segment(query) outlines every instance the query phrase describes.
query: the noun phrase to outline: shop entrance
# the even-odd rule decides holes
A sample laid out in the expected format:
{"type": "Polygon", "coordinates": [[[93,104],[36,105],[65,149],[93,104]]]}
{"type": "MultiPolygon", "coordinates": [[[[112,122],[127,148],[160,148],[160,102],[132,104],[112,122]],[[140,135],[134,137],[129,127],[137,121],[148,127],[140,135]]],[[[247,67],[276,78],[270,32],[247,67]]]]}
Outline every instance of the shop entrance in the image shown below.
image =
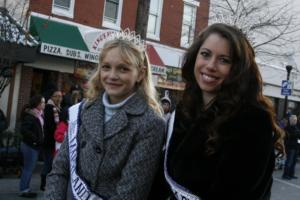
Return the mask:
{"type": "Polygon", "coordinates": [[[39,94],[41,94],[47,99],[49,98],[48,91],[54,88],[58,88],[58,82],[59,72],[55,71],[44,70],[38,69],[34,69],[33,72],[32,87],[31,92],[31,96],[39,94]]]}

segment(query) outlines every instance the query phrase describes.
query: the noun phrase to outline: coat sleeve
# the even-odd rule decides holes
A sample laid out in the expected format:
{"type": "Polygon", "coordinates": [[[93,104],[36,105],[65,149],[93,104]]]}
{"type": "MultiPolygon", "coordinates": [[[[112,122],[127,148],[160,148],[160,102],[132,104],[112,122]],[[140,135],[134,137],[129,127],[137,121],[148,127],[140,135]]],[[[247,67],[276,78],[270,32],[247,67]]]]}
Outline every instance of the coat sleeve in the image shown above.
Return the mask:
{"type": "Polygon", "coordinates": [[[54,136],[55,141],[60,142],[58,143],[62,143],[64,139],[66,131],[67,131],[67,124],[64,122],[60,122],[57,127],[55,131],[54,136]]]}
{"type": "Polygon", "coordinates": [[[69,166],[68,145],[68,135],[66,135],[66,137],[61,146],[60,149],[54,159],[52,167],[52,170],[47,177],[46,190],[44,196],[45,199],[52,200],[65,200],[67,196],[69,177],[69,166]]]}
{"type": "Polygon", "coordinates": [[[38,140],[38,136],[36,132],[37,130],[35,129],[34,120],[33,122],[34,118],[33,117],[29,117],[27,114],[27,117],[26,115],[21,123],[21,133],[23,136],[25,140],[29,140],[33,142],[33,143],[36,142],[37,144],[38,140]]]}
{"type": "Polygon", "coordinates": [[[54,123],[55,125],[54,118],[53,107],[54,106],[46,104],[48,105],[45,106],[44,115],[44,120],[45,122],[44,127],[45,125],[45,131],[50,132],[54,132],[55,128],[54,123]]]}
{"type": "Polygon", "coordinates": [[[145,128],[145,131],[140,134],[136,140],[130,155],[127,162],[122,171],[120,180],[117,184],[116,189],[116,193],[108,200],[146,200],[150,191],[151,185],[158,167],[159,161],[161,157],[162,149],[165,133],[164,134],[165,127],[165,123],[163,119],[160,119],[155,122],[148,124],[154,124],[154,126],[145,128]]]}

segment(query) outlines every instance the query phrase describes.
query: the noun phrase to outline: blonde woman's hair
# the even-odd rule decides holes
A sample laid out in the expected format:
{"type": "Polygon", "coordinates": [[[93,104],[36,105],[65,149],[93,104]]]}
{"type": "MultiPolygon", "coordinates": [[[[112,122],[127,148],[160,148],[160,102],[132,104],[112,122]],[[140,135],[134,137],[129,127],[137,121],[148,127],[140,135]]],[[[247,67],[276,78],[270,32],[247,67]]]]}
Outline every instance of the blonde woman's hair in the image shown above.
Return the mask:
{"type": "Polygon", "coordinates": [[[148,57],[146,52],[138,47],[132,42],[128,40],[124,39],[114,39],[105,43],[105,44],[100,54],[99,59],[99,64],[96,73],[90,78],[89,83],[89,88],[87,92],[87,101],[91,101],[97,98],[104,89],[101,83],[100,77],[101,69],[101,65],[105,57],[110,50],[116,48],[120,49],[121,56],[124,61],[129,64],[136,66],[140,74],[143,66],[146,67],[145,75],[141,82],[138,83],[137,88],[145,97],[149,106],[153,108],[156,112],[162,116],[162,109],[157,99],[157,93],[152,81],[151,67],[149,61],[148,57]]]}

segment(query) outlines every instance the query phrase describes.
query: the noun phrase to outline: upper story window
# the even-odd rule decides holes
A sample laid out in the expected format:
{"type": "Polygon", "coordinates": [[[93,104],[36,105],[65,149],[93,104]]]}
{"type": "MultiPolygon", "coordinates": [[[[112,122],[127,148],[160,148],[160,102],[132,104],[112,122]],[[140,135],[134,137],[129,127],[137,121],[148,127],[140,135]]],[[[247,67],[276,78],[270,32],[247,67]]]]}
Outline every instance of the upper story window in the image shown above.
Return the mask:
{"type": "Polygon", "coordinates": [[[74,8],[75,0],[53,0],[52,5],[52,13],[57,15],[64,16],[68,17],[73,18],[74,12],[74,8]]]}
{"type": "Polygon", "coordinates": [[[181,46],[186,48],[190,46],[192,43],[193,42],[195,33],[196,17],[197,6],[199,6],[199,2],[198,1],[184,0],[183,23],[182,21],[181,43],[181,46]]]}
{"type": "Polygon", "coordinates": [[[161,21],[162,12],[163,0],[151,0],[150,3],[149,14],[148,18],[147,33],[147,37],[152,39],[159,40],[160,31],[161,21]]]}
{"type": "Polygon", "coordinates": [[[121,15],[123,0],[106,0],[105,3],[103,21],[103,26],[113,29],[118,30],[120,30],[121,19],[121,15]]]}

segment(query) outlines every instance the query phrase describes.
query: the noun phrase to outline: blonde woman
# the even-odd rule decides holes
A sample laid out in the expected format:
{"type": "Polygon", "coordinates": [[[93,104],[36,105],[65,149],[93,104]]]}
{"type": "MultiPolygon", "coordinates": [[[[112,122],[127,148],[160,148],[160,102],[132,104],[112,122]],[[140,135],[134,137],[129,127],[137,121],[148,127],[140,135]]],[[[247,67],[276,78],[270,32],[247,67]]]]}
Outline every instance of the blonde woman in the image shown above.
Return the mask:
{"type": "Polygon", "coordinates": [[[115,35],[113,39],[107,42],[101,52],[98,70],[90,80],[90,87],[87,93],[87,101],[70,108],[70,117],[68,138],[64,141],[58,154],[54,161],[53,169],[48,178],[45,195],[46,199],[65,199],[69,179],[72,190],[72,198],[77,199],[101,199],[118,200],[122,199],[143,200],[147,198],[157,166],[163,144],[165,125],[160,106],[156,99],[156,93],[151,81],[150,65],[144,47],[143,41],[136,39],[131,33],[123,32],[115,35]]]}

